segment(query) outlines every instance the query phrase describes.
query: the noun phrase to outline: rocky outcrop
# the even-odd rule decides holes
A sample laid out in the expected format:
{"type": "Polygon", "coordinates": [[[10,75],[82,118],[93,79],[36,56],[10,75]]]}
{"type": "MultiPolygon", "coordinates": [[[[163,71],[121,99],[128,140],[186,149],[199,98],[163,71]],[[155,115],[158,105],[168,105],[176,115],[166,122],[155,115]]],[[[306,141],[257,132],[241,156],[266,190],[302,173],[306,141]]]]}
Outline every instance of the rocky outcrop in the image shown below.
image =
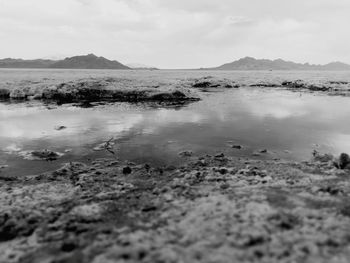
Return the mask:
{"type": "Polygon", "coordinates": [[[287,80],[289,81],[275,82],[260,82],[247,85],[251,87],[266,88],[285,88],[294,91],[298,91],[323,92],[332,95],[349,96],[350,87],[349,82],[343,81],[336,81],[320,82],[314,83],[301,80],[287,80]]]}
{"type": "Polygon", "coordinates": [[[10,98],[14,100],[22,100],[26,99],[43,100],[49,102],[56,102],[60,104],[67,103],[83,103],[105,101],[132,102],[165,102],[182,103],[188,101],[195,101],[200,99],[195,96],[189,91],[180,86],[165,85],[160,88],[156,85],[145,85],[143,86],[130,80],[120,79],[114,79],[108,78],[106,79],[90,79],[78,81],[74,81],[66,82],[49,86],[43,86],[39,87],[35,86],[31,87],[21,87],[15,88],[9,92],[5,89],[0,95],[3,98],[10,98]]]}
{"type": "Polygon", "coordinates": [[[192,81],[191,80],[190,86],[193,88],[199,88],[203,89],[210,88],[239,88],[239,85],[236,83],[234,81],[222,78],[217,78],[209,76],[205,77],[204,77],[196,79],[192,81]]]}

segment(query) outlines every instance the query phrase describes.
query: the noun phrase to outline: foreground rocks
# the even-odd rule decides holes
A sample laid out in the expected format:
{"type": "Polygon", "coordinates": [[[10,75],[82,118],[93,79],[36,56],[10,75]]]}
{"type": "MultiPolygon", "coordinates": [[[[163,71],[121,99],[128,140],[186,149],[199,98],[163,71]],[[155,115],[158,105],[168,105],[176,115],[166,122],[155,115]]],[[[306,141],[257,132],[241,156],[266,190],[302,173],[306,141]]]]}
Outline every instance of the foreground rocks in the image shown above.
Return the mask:
{"type": "Polygon", "coordinates": [[[313,160],[309,162],[299,163],[228,158],[222,153],[213,156],[191,157],[180,167],[153,167],[128,163],[120,163],[115,159],[96,160],[93,164],[70,163],[53,172],[7,180],[0,178],[0,262],[174,262],[347,262],[350,256],[350,205],[350,171],[337,169],[330,160],[313,160]]]}

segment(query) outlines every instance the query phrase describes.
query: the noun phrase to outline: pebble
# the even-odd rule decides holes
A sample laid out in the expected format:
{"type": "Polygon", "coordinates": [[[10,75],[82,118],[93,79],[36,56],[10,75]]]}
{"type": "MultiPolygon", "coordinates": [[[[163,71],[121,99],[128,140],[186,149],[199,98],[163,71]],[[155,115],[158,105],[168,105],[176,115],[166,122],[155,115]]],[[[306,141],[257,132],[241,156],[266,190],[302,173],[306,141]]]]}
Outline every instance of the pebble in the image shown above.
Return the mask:
{"type": "Polygon", "coordinates": [[[133,171],[132,170],[129,166],[125,166],[127,167],[124,167],[122,172],[124,173],[122,174],[126,174],[124,175],[129,174],[133,171]]]}

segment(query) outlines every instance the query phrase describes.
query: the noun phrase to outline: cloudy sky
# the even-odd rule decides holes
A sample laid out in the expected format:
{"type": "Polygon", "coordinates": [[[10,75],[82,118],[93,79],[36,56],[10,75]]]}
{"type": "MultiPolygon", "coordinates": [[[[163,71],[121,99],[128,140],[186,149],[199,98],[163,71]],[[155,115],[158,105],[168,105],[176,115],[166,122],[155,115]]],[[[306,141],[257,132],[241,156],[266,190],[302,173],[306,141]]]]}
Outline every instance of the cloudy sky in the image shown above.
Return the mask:
{"type": "Polygon", "coordinates": [[[338,60],[350,63],[350,35],[347,27],[350,23],[350,0],[344,0],[0,0],[0,58],[8,57],[23,58],[61,58],[74,55],[92,53],[125,63],[136,62],[164,68],[183,68],[216,66],[246,56],[275,59],[279,58],[300,62],[325,63],[338,60]]]}

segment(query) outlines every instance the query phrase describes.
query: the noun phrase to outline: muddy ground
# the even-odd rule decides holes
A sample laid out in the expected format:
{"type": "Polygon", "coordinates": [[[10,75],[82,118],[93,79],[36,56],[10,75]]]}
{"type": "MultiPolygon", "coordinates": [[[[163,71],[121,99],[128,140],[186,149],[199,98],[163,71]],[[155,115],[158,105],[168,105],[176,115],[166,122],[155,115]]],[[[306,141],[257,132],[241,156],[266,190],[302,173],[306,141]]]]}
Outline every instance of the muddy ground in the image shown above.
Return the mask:
{"type": "MultiPolygon", "coordinates": [[[[350,261],[350,170],[344,165],[334,165],[334,157],[317,155],[309,162],[297,163],[278,160],[263,160],[227,157],[222,154],[213,153],[213,155],[200,157],[183,153],[183,164],[178,167],[151,167],[147,164],[122,163],[115,159],[101,159],[89,164],[77,163],[67,163],[59,170],[38,175],[30,175],[23,177],[6,177],[6,170],[0,170],[0,263],[23,262],[27,263],[132,262],[189,262],[306,262],[343,263],[350,261]]],[[[209,91],[216,88],[238,88],[240,84],[208,77],[184,82],[180,85],[176,84],[159,85],[143,83],[138,86],[131,82],[113,79],[76,81],[47,86],[33,85],[28,88],[0,89],[0,97],[5,100],[47,100],[59,103],[86,103],[92,101],[165,101],[177,103],[184,101],[195,101],[199,99],[198,91],[209,91]]],[[[304,89],[331,92],[327,89],[306,88],[297,81],[273,85],[264,83],[252,84],[261,87],[282,87],[290,89],[304,89]]]]}
{"type": "Polygon", "coordinates": [[[68,163],[56,171],[43,174],[16,178],[0,175],[0,262],[75,262],[267,262],[350,262],[350,171],[337,169],[329,158],[300,163],[295,163],[278,160],[266,161],[225,157],[222,153],[211,156],[195,157],[184,157],[184,164],[180,167],[151,167],[146,164],[120,163],[115,159],[101,159],[90,164],[68,163]]]}

